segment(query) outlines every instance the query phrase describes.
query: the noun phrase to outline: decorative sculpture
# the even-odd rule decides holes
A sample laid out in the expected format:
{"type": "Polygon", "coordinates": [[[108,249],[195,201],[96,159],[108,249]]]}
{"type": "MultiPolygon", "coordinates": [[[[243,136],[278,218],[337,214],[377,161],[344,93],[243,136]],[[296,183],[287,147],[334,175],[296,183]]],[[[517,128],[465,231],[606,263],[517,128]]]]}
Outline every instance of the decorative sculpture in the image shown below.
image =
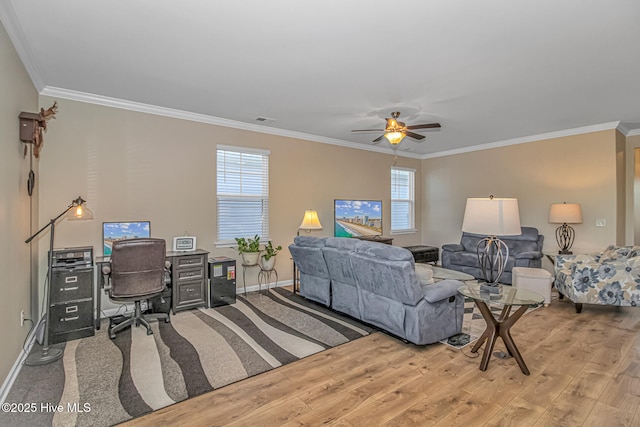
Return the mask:
{"type": "MultiPolygon", "coordinates": [[[[29,113],[23,112],[19,115],[20,123],[20,138],[24,143],[33,143],[33,156],[38,159],[44,142],[43,135],[47,129],[47,122],[52,119],[54,119],[58,109],[57,100],[51,107],[46,110],[42,108],[40,109],[40,113],[29,113]]],[[[27,146],[25,146],[24,155],[26,158],[27,150],[27,146]]]]}

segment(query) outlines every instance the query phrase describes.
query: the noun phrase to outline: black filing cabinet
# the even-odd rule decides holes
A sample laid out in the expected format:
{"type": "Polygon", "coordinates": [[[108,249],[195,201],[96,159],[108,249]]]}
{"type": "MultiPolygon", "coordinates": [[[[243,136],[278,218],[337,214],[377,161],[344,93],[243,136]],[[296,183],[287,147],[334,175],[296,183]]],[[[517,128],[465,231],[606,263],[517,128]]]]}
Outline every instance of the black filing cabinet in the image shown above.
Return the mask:
{"type": "Polygon", "coordinates": [[[209,258],[210,297],[210,306],[215,307],[223,305],[234,304],[236,301],[236,260],[225,257],[209,258]]]}
{"type": "Polygon", "coordinates": [[[49,343],[53,344],[94,335],[94,281],[93,250],[90,246],[80,248],[69,248],[54,250],[51,283],[50,290],[49,343]]]}

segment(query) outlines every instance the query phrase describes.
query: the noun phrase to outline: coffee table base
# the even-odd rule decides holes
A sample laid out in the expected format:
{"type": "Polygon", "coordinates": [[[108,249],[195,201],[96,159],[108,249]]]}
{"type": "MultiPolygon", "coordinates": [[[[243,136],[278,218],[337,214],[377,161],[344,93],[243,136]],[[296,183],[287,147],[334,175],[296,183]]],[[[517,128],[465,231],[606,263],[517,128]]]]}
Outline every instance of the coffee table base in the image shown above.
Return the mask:
{"type": "Polygon", "coordinates": [[[515,323],[528,309],[530,305],[522,305],[514,313],[510,314],[511,306],[505,305],[499,317],[495,318],[485,302],[478,300],[474,300],[484,319],[487,324],[487,327],[481,336],[471,349],[471,353],[477,353],[482,344],[487,341],[482,358],[479,370],[486,371],[497,338],[501,337],[510,355],[514,357],[518,364],[522,372],[526,375],[531,375],[510,334],[510,329],[515,323]]]}

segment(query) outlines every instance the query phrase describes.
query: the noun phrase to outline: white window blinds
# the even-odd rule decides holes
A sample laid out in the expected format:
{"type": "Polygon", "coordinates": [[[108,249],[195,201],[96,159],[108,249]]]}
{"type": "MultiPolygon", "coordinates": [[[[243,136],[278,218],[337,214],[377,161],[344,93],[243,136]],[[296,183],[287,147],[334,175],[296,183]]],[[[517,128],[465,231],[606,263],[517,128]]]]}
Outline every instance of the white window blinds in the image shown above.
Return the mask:
{"type": "Polygon", "coordinates": [[[269,155],[268,151],[223,146],[217,146],[217,245],[235,244],[234,237],[253,237],[258,234],[264,242],[269,239],[268,219],[269,205],[268,201],[269,155]]]}
{"type": "Polygon", "coordinates": [[[414,231],[415,227],[414,217],[415,213],[414,204],[415,191],[414,188],[415,170],[411,169],[395,168],[391,168],[391,232],[405,232],[414,231]]]}

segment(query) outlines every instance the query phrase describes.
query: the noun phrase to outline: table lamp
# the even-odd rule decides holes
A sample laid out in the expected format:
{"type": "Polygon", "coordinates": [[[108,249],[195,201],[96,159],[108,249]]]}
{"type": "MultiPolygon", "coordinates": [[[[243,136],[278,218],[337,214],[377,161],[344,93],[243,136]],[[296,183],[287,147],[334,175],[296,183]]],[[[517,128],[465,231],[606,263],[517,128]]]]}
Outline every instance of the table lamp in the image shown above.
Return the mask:
{"type": "Polygon", "coordinates": [[[573,254],[570,250],[573,244],[575,236],[575,230],[567,224],[577,224],[583,222],[581,208],[580,204],[568,204],[565,202],[557,204],[552,204],[549,211],[548,223],[563,224],[556,229],[556,238],[559,248],[559,254],[573,254]]]}
{"type": "Polygon", "coordinates": [[[309,233],[313,230],[322,230],[322,226],[319,220],[318,215],[316,210],[306,210],[302,221],[298,229],[298,236],[301,229],[309,233]]]}
{"type": "Polygon", "coordinates": [[[486,284],[497,289],[497,284],[507,264],[509,253],[508,246],[496,236],[521,235],[518,201],[514,198],[497,198],[491,196],[487,198],[467,198],[463,223],[461,231],[488,236],[478,242],[477,252],[480,269],[486,284]]]}

